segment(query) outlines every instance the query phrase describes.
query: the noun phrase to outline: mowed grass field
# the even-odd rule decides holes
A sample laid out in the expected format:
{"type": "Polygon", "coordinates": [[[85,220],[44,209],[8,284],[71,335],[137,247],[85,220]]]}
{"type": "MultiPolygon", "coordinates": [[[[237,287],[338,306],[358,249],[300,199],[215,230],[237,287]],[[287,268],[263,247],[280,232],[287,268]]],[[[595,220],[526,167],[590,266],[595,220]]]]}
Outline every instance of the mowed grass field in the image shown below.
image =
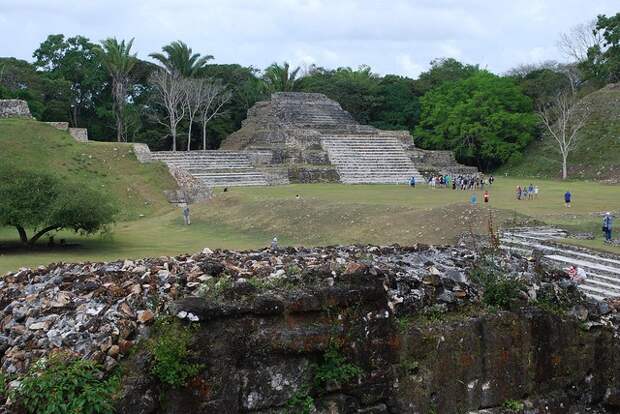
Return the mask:
{"type": "Polygon", "coordinates": [[[482,191],[465,191],[418,186],[414,189],[404,185],[366,185],[312,184],[265,187],[231,188],[225,193],[216,188],[213,200],[191,206],[192,225],[184,226],[180,208],[159,206],[157,213],[152,211],[143,218],[119,221],[107,235],[84,238],[65,232],[56,236],[56,241],[64,237],[68,243],[77,245],[57,249],[19,250],[9,245],[18,238],[14,229],[2,228],[0,232],[0,272],[55,262],[93,261],[166,255],[200,251],[204,247],[242,250],[267,247],[272,237],[277,236],[281,245],[305,246],[362,243],[383,244],[411,244],[418,243],[441,244],[452,243],[458,234],[470,231],[486,234],[490,215],[497,226],[506,226],[515,223],[543,223],[561,226],[568,229],[593,232],[598,239],[581,243],[597,249],[603,249],[620,254],[620,249],[603,245],[601,231],[601,214],[610,210],[620,217],[620,186],[585,182],[534,181],[541,191],[537,200],[515,200],[516,185],[529,185],[530,180],[498,177],[495,184],[489,188],[491,200],[487,206],[482,203],[482,191]],[[573,205],[569,210],[563,205],[563,194],[568,188],[573,194],[573,205]],[[470,206],[471,194],[477,194],[478,205],[470,206]]]}

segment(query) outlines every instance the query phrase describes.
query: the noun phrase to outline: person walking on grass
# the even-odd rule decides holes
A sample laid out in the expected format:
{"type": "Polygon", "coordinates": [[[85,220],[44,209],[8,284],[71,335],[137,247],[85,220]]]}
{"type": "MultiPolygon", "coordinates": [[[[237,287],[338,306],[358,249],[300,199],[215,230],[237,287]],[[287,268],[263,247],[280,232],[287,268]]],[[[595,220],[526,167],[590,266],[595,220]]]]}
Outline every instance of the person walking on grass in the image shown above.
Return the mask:
{"type": "Polygon", "coordinates": [[[484,201],[484,203],[488,203],[489,201],[489,195],[488,191],[485,190],[483,195],[484,201]]]}
{"type": "Polygon", "coordinates": [[[184,223],[185,225],[189,225],[191,224],[190,217],[190,212],[189,205],[186,204],[183,209],[183,213],[184,223]]]}
{"type": "Polygon", "coordinates": [[[528,188],[528,199],[533,199],[534,197],[534,187],[532,183],[531,182],[528,188]]]}
{"type": "Polygon", "coordinates": [[[571,202],[572,196],[571,192],[567,190],[565,194],[564,195],[564,199],[566,207],[569,208],[571,207],[571,202]]]}
{"type": "Polygon", "coordinates": [[[539,188],[540,187],[536,186],[534,188],[534,198],[537,199],[538,197],[539,192],[539,188]]]}
{"type": "Polygon", "coordinates": [[[410,184],[410,186],[415,188],[416,183],[415,178],[415,176],[411,176],[409,184],[410,184]]]}
{"type": "Polygon", "coordinates": [[[521,200],[522,193],[522,189],[520,185],[518,185],[516,191],[516,196],[517,200],[521,200]]]}
{"type": "Polygon", "coordinates": [[[607,212],[604,217],[603,220],[603,224],[602,229],[604,233],[606,242],[610,242],[612,239],[612,231],[613,217],[610,212],[607,212]]]}

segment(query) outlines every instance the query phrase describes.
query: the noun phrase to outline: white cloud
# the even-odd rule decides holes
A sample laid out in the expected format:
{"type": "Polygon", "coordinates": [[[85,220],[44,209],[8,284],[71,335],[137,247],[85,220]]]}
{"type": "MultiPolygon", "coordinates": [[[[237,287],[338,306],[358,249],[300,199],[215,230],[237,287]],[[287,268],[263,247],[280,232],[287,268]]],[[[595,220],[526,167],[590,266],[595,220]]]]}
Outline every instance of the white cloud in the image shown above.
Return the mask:
{"type": "Polygon", "coordinates": [[[181,39],[188,43],[195,51],[214,55],[218,63],[237,63],[263,68],[276,60],[305,65],[313,63],[325,67],[370,65],[376,72],[415,75],[426,68],[433,58],[452,57],[500,72],[523,62],[560,58],[555,46],[558,35],[573,25],[587,21],[599,14],[615,14],[618,10],[617,0],[460,0],[117,0],[91,0],[78,2],[66,0],[0,0],[0,38],[4,39],[0,54],[30,59],[34,50],[50,33],[82,34],[96,41],[111,36],[122,38],[136,37],[135,45],[140,56],[144,58],[171,41],[181,39]]]}

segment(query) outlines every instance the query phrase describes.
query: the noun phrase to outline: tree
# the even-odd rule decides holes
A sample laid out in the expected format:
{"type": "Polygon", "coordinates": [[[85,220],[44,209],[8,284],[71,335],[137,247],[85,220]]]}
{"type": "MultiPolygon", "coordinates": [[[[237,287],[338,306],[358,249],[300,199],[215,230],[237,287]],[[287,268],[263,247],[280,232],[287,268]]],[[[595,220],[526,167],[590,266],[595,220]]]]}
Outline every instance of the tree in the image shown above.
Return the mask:
{"type": "Polygon", "coordinates": [[[33,65],[25,61],[12,58],[0,58],[0,99],[21,99],[26,100],[33,116],[40,121],[69,121],[71,110],[71,83],[63,79],[50,78],[46,73],[38,72],[33,65]]]}
{"type": "Polygon", "coordinates": [[[117,137],[118,142],[127,142],[126,102],[131,79],[130,74],[137,62],[137,58],[135,54],[129,54],[134,41],[133,37],[127,44],[124,39],[120,42],[115,38],[109,38],[101,41],[100,57],[109,74],[112,79],[112,94],[114,101],[113,109],[116,121],[117,137]]]}
{"type": "Polygon", "coordinates": [[[106,74],[97,52],[99,46],[90,42],[88,38],[81,36],[77,36],[65,39],[64,34],[49,35],[48,37],[32,55],[35,59],[34,66],[48,74],[53,79],[65,80],[71,83],[71,119],[73,126],[80,126],[80,114],[86,110],[94,112],[98,98],[103,94],[106,87],[106,74]]]}
{"type": "Polygon", "coordinates": [[[291,71],[290,66],[288,62],[284,62],[282,66],[274,62],[264,70],[263,78],[271,92],[287,92],[295,90],[296,84],[298,80],[298,75],[301,68],[298,67],[291,71]]]}
{"type": "Polygon", "coordinates": [[[194,118],[200,109],[203,102],[204,91],[205,87],[205,79],[185,79],[185,89],[184,104],[186,108],[186,112],[188,117],[187,151],[191,150],[192,127],[194,122],[194,118]]]}
{"type": "Polygon", "coordinates": [[[562,34],[557,44],[562,53],[570,62],[581,63],[588,59],[588,49],[602,44],[602,37],[599,31],[596,27],[597,23],[596,19],[587,23],[574,26],[566,33],[562,34]]]}
{"type": "Polygon", "coordinates": [[[106,225],[112,222],[116,211],[112,204],[101,194],[81,185],[66,183],[55,177],[47,174],[28,171],[22,171],[7,167],[0,169],[0,225],[16,227],[22,244],[33,245],[46,233],[63,229],[69,229],[87,234],[92,234],[104,229],[106,225]],[[34,229],[34,234],[28,239],[27,229],[34,229]]]}
{"type": "Polygon", "coordinates": [[[585,125],[590,115],[590,109],[578,100],[576,96],[571,92],[560,92],[549,104],[539,107],[538,114],[543,125],[556,142],[558,150],[562,157],[562,179],[567,179],[567,162],[570,152],[574,149],[578,142],[578,133],[585,125]]]}
{"type": "Polygon", "coordinates": [[[322,93],[336,101],[359,122],[365,124],[371,123],[375,118],[375,114],[384,102],[384,98],[381,94],[380,77],[373,72],[369,66],[363,65],[356,69],[341,67],[335,70],[329,70],[318,67],[312,68],[307,75],[300,79],[297,84],[297,89],[306,92],[322,93]]]}
{"type": "Polygon", "coordinates": [[[418,79],[416,88],[419,94],[422,95],[434,88],[446,82],[452,82],[462,80],[467,78],[479,71],[478,65],[464,64],[453,58],[440,58],[431,61],[431,68],[427,71],[421,73],[418,79]]]}
{"type": "Polygon", "coordinates": [[[161,63],[168,72],[177,74],[183,77],[195,77],[201,74],[205,67],[208,61],[213,59],[213,55],[208,55],[202,56],[198,53],[193,53],[192,49],[188,47],[185,43],[179,40],[162,47],[163,53],[152,53],[149,56],[161,63]]]}
{"type": "Polygon", "coordinates": [[[207,150],[207,124],[214,118],[220,114],[223,107],[232,98],[232,94],[220,80],[203,80],[200,110],[200,117],[202,128],[203,150],[207,150]]]}
{"type": "Polygon", "coordinates": [[[480,71],[465,79],[454,82],[446,82],[430,91],[420,99],[421,105],[421,121],[414,134],[417,145],[429,149],[453,150],[458,160],[467,164],[478,166],[481,170],[490,170],[499,166],[514,156],[519,156],[521,152],[533,139],[537,123],[530,98],[524,95],[518,85],[511,78],[503,78],[486,71],[480,71]]]}
{"type": "Polygon", "coordinates": [[[168,128],[172,141],[172,151],[176,151],[177,132],[177,128],[179,124],[185,116],[186,107],[183,103],[186,95],[186,90],[187,82],[182,76],[175,72],[170,73],[160,68],[152,74],[150,78],[150,82],[153,86],[156,98],[155,103],[162,108],[166,115],[166,121],[162,121],[156,114],[157,121],[168,128]]]}
{"type": "Polygon", "coordinates": [[[537,107],[548,102],[556,96],[559,92],[569,88],[574,91],[578,82],[578,74],[571,65],[563,65],[553,61],[548,61],[538,64],[530,64],[518,66],[508,71],[507,75],[514,79],[521,87],[524,93],[531,98],[537,107]]]}

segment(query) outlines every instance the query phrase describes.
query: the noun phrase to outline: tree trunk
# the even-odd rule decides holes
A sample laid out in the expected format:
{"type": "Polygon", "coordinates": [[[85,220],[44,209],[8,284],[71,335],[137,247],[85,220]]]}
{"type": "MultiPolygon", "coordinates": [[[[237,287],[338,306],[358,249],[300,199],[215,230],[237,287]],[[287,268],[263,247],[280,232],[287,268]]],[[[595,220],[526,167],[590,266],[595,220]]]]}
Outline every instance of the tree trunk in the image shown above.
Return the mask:
{"type": "Polygon", "coordinates": [[[206,150],[207,143],[207,139],[206,122],[203,122],[202,126],[203,132],[202,134],[203,138],[203,150],[206,150]]]}
{"type": "Polygon", "coordinates": [[[188,136],[187,151],[189,152],[191,149],[191,143],[192,129],[192,125],[193,121],[191,117],[190,116],[188,131],[188,136]]]}
{"type": "Polygon", "coordinates": [[[78,110],[77,105],[74,104],[73,108],[72,106],[72,119],[73,127],[78,127],[78,121],[77,123],[78,114],[78,110]]]}
{"type": "Polygon", "coordinates": [[[57,225],[53,225],[45,228],[36,233],[30,240],[28,243],[30,245],[34,245],[38,239],[46,233],[56,229],[60,227],[57,225]]]}
{"type": "Polygon", "coordinates": [[[562,158],[562,178],[563,180],[567,179],[567,155],[563,155],[562,158]]]}
{"type": "Polygon", "coordinates": [[[18,225],[19,226],[15,226],[18,232],[20,237],[20,241],[24,244],[28,244],[28,240],[26,232],[24,228],[18,225]]]}
{"type": "Polygon", "coordinates": [[[123,127],[122,116],[120,113],[120,111],[117,111],[116,117],[117,137],[117,142],[122,142],[123,140],[122,133],[123,127]]]}

